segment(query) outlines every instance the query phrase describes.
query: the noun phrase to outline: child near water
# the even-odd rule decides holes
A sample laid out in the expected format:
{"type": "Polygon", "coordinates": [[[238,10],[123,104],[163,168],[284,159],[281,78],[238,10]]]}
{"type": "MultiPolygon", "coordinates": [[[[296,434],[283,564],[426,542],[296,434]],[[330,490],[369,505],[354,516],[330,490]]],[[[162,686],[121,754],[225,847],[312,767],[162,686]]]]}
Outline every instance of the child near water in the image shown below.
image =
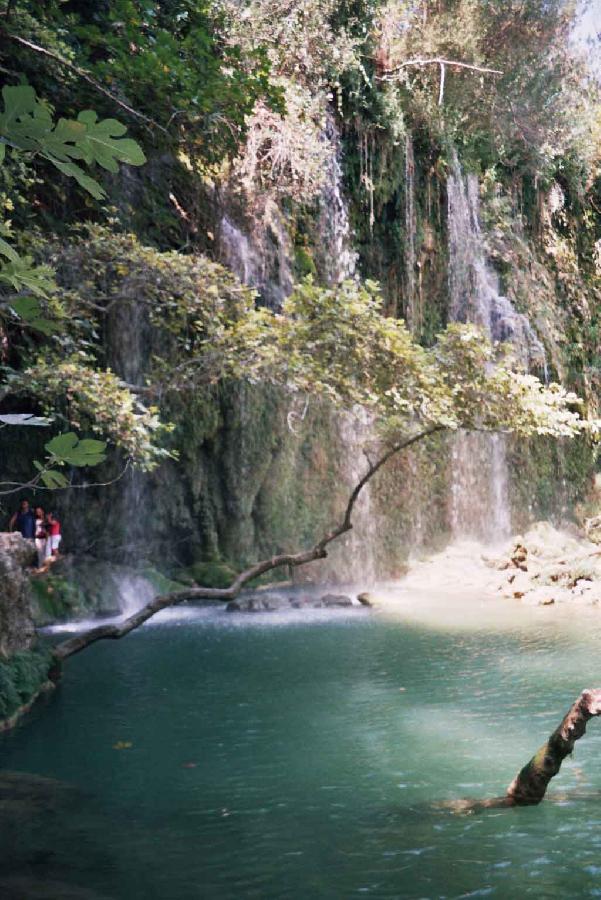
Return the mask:
{"type": "Polygon", "coordinates": [[[61,527],[60,522],[55,516],[53,512],[46,513],[46,561],[49,563],[55,561],[59,554],[59,548],[61,541],[61,527]]]}

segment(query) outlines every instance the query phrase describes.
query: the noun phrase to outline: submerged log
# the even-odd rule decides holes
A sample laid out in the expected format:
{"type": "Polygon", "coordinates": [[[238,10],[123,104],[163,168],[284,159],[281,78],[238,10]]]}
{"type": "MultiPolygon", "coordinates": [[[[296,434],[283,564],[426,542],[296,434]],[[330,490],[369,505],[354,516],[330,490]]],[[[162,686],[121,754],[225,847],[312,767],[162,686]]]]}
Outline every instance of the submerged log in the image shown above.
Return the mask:
{"type": "Polygon", "coordinates": [[[506,796],[511,805],[535,805],[543,801],[549,781],[559,772],[563,760],[572,753],[575,742],[585,734],[587,724],[590,719],[601,714],[601,689],[589,689],[583,691],[571,707],[562,721],[546,742],[516,776],[508,787],[506,796]]]}
{"type": "Polygon", "coordinates": [[[515,777],[509,786],[504,796],[485,799],[463,799],[446,802],[442,805],[458,814],[469,814],[492,808],[496,809],[520,806],[538,805],[544,798],[549,782],[559,771],[563,760],[572,753],[575,742],[585,734],[587,724],[590,719],[601,714],[601,689],[588,689],[583,691],[571,707],[559,725],[537,752],[515,777]]]}

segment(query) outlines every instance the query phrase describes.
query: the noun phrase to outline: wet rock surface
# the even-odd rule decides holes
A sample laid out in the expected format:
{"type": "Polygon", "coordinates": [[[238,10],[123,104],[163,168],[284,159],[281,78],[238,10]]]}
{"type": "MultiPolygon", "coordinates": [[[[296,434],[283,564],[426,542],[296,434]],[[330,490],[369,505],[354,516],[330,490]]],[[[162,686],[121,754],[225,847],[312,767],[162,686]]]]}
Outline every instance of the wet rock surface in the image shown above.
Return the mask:
{"type": "Polygon", "coordinates": [[[127,607],[129,596],[137,606],[147,602],[157,593],[148,579],[133,569],[89,556],[66,555],[58,559],[49,572],[32,578],[32,608],[36,625],[43,626],[57,622],[81,620],[97,616],[102,617],[117,615],[127,607]]]}
{"type": "Polygon", "coordinates": [[[30,581],[26,569],[37,561],[34,543],[23,538],[20,533],[0,533],[0,655],[6,657],[18,651],[29,649],[34,640],[35,634],[31,610],[30,581]]]}
{"type": "Polygon", "coordinates": [[[529,605],[552,606],[558,603],[575,602],[597,605],[601,603],[601,551],[597,545],[581,537],[558,530],[547,522],[537,523],[522,536],[517,537],[502,556],[495,558],[484,558],[485,563],[499,573],[497,590],[505,597],[517,600],[529,605]]]}
{"type": "Polygon", "coordinates": [[[87,887],[88,877],[85,868],[86,864],[78,858],[77,849],[84,843],[93,863],[102,864],[101,855],[95,853],[92,835],[103,827],[112,827],[96,810],[89,808],[90,797],[77,787],[63,781],[24,771],[2,771],[0,775],[0,897],[4,900],[110,900],[109,896],[87,887]]]}

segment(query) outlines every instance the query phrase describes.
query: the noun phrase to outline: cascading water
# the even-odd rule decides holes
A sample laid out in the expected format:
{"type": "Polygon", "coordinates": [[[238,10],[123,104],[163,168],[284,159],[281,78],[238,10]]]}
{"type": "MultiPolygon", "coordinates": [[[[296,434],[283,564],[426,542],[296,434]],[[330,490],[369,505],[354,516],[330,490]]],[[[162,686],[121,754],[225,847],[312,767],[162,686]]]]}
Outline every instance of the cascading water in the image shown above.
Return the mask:
{"type": "MultiPolygon", "coordinates": [[[[335,565],[338,580],[354,584],[369,585],[375,583],[377,575],[375,556],[375,550],[377,543],[377,522],[373,507],[371,486],[369,482],[359,495],[353,513],[353,528],[344,538],[341,547],[341,558],[339,564],[337,559],[338,551],[333,546],[330,553],[335,565]]],[[[340,438],[344,448],[344,457],[342,463],[342,473],[349,496],[354,487],[365,473],[367,466],[365,450],[373,436],[373,425],[370,414],[358,407],[354,412],[341,415],[338,426],[340,438]]]]}
{"type": "Polygon", "coordinates": [[[222,260],[238,277],[242,282],[257,289],[264,303],[274,309],[279,309],[285,299],[291,292],[293,285],[293,277],[291,263],[293,252],[284,215],[272,200],[267,200],[255,220],[245,226],[235,224],[227,211],[221,217],[219,233],[219,253],[222,260]]]}
{"type": "MultiPolygon", "coordinates": [[[[323,266],[327,282],[332,285],[355,276],[358,255],[352,248],[352,235],[347,204],[343,187],[342,148],[339,133],[332,113],[328,111],[324,136],[332,148],[321,196],[320,233],[323,252],[323,266]]],[[[367,584],[373,583],[376,578],[375,549],[377,538],[376,520],[374,515],[370,483],[368,483],[359,496],[353,515],[353,528],[344,542],[344,558],[340,567],[340,574],[345,581],[367,584]]],[[[373,435],[372,423],[368,413],[357,409],[353,414],[341,416],[338,427],[340,438],[344,448],[343,475],[349,493],[364,474],[367,465],[364,450],[373,435]]]]}
{"type": "Polygon", "coordinates": [[[417,307],[415,270],[416,264],[416,234],[417,230],[415,200],[415,164],[412,135],[407,131],[405,147],[405,242],[404,253],[405,283],[405,317],[409,328],[414,333],[419,330],[421,324],[419,311],[417,307]]]}
{"type": "MultiPolygon", "coordinates": [[[[276,297],[275,307],[291,292],[293,285],[291,265],[292,249],[282,212],[273,203],[266,208],[261,225],[255,233],[250,234],[236,224],[226,210],[221,218],[219,247],[222,260],[244,282],[258,289],[263,298],[276,297]]],[[[347,202],[344,194],[341,141],[333,114],[328,111],[322,138],[329,144],[330,150],[319,201],[319,248],[317,262],[324,281],[333,286],[355,275],[358,255],[352,248],[352,236],[347,202]]],[[[335,577],[341,581],[355,581],[365,584],[375,580],[374,549],[376,545],[375,521],[369,484],[362,492],[355,508],[353,519],[354,526],[339,551],[332,550],[333,568],[326,568],[327,577],[335,577]]],[[[358,410],[351,415],[340,417],[337,425],[338,439],[343,449],[340,464],[341,477],[350,492],[365,471],[367,463],[363,450],[371,435],[370,422],[365,414],[358,410]]]]}
{"type": "MultiPolygon", "coordinates": [[[[527,369],[533,366],[545,368],[545,351],[526,317],[515,310],[508,298],[500,293],[499,278],[487,261],[485,245],[479,219],[479,185],[475,174],[463,175],[458,159],[455,154],[447,184],[449,252],[449,317],[452,321],[477,324],[483,328],[493,342],[510,342],[520,365],[527,369]]],[[[456,536],[467,535],[489,540],[499,539],[510,533],[511,525],[506,440],[503,435],[491,435],[460,433],[455,437],[452,452],[451,527],[456,536]]]]}
{"type": "Polygon", "coordinates": [[[320,212],[319,225],[323,258],[322,265],[327,282],[334,285],[355,275],[358,254],[352,250],[352,238],[348,212],[348,207],[343,188],[342,151],[339,133],[332,112],[327,113],[324,138],[330,145],[333,152],[330,153],[320,200],[320,212]]]}
{"type": "MultiPolygon", "coordinates": [[[[119,377],[131,385],[143,385],[145,361],[147,353],[145,347],[148,335],[147,309],[143,302],[136,296],[132,287],[131,295],[126,297],[112,309],[109,321],[110,337],[108,341],[111,351],[110,365],[119,377]]],[[[150,513],[147,476],[131,467],[125,474],[119,496],[120,509],[115,511],[115,516],[124,535],[124,542],[115,550],[120,560],[129,564],[137,564],[143,557],[148,534],[147,518],[150,513]]]]}
{"type": "Polygon", "coordinates": [[[249,239],[230,219],[226,214],[221,219],[220,249],[223,261],[238,277],[243,283],[257,288],[261,282],[261,274],[256,254],[251,247],[249,239]]]}

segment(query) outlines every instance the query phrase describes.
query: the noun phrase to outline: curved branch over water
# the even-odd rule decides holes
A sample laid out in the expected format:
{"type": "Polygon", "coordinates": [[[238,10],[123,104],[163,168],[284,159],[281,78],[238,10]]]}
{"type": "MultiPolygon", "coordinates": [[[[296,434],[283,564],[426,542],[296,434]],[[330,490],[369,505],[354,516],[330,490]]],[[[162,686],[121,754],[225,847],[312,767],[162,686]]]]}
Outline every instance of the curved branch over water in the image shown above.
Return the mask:
{"type": "Polygon", "coordinates": [[[121,623],[102,625],[60,643],[54,650],[55,659],[61,661],[79,652],[98,640],[122,638],[162,610],[191,599],[200,599],[226,602],[235,598],[247,583],[271,570],[284,566],[296,567],[327,556],[327,546],[352,528],[352,516],[355,505],[363,488],[388,460],[402,450],[443,429],[439,424],[426,429],[389,447],[374,463],[370,463],[365,475],[358,481],[350,494],[342,520],[309,549],[298,553],[277,555],[261,561],[239,574],[232,584],[227,588],[192,587],[157,597],[121,623]]]}

